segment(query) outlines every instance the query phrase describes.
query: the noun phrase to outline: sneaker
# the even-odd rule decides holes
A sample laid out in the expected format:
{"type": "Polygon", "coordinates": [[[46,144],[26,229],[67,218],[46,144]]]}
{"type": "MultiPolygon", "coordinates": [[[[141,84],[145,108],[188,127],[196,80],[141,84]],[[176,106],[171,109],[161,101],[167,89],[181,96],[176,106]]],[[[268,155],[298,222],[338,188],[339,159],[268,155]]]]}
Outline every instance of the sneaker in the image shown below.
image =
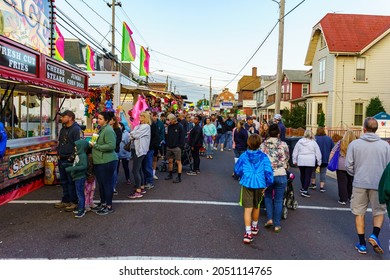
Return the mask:
{"type": "Polygon", "coordinates": [[[304,197],[310,198],[310,195],[308,191],[303,191],[302,193],[301,191],[301,196],[304,197]]]}
{"type": "Polygon", "coordinates": [[[322,188],[320,188],[320,192],[323,193],[327,192],[326,191],[326,189],[322,188]]]}
{"type": "Polygon", "coordinates": [[[145,188],[141,188],[141,194],[146,194],[146,192],[145,188]]]}
{"type": "Polygon", "coordinates": [[[215,150],[217,150],[217,147],[212,148],[215,150]]]}
{"type": "Polygon", "coordinates": [[[247,244],[248,244],[253,241],[253,237],[252,233],[249,234],[247,233],[244,234],[243,242],[247,244]]]}
{"type": "Polygon", "coordinates": [[[105,205],[103,205],[99,203],[99,204],[94,207],[91,207],[91,211],[96,213],[97,212],[102,209],[105,208],[105,205]]]}
{"type": "Polygon", "coordinates": [[[199,170],[194,171],[198,174],[202,173],[199,171],[201,170],[199,170]]]}
{"type": "Polygon", "coordinates": [[[149,190],[154,188],[155,186],[153,184],[149,183],[145,186],[146,187],[144,188],[149,190]]]}
{"type": "Polygon", "coordinates": [[[158,180],[158,177],[155,175],[152,177],[156,180],[158,180]]]}
{"type": "Polygon", "coordinates": [[[77,204],[73,203],[70,204],[70,205],[65,208],[66,213],[67,212],[71,212],[75,209],[77,208],[77,204]]]}
{"type": "Polygon", "coordinates": [[[251,226],[251,232],[253,236],[256,236],[258,234],[259,228],[258,226],[251,226]]]}
{"type": "Polygon", "coordinates": [[[128,195],[128,198],[133,199],[138,198],[142,198],[143,196],[143,194],[138,192],[134,192],[133,194],[128,195]]]}
{"type": "Polygon", "coordinates": [[[114,212],[114,209],[106,207],[106,208],[101,209],[100,211],[96,212],[96,214],[101,215],[106,215],[114,212]]]}
{"type": "Polygon", "coordinates": [[[346,205],[346,202],[340,201],[339,199],[338,203],[342,205],[346,205]]]}
{"type": "Polygon", "coordinates": [[[60,209],[65,208],[69,206],[70,206],[71,203],[66,203],[61,201],[61,202],[56,203],[54,206],[54,208],[60,209]]]}
{"type": "Polygon", "coordinates": [[[311,184],[309,187],[309,189],[311,189],[315,190],[317,187],[315,184],[311,184]]]}
{"type": "Polygon", "coordinates": [[[91,211],[91,207],[86,207],[85,210],[86,212],[90,212],[91,211]]]}
{"type": "Polygon", "coordinates": [[[169,180],[173,179],[173,176],[172,175],[168,175],[163,179],[165,180],[169,180]]]}
{"type": "Polygon", "coordinates": [[[222,149],[219,151],[223,152],[225,150],[222,149]]]}
{"type": "Polygon", "coordinates": [[[115,189],[114,188],[113,195],[118,195],[118,191],[115,189]]]}
{"type": "Polygon", "coordinates": [[[192,176],[197,175],[197,172],[195,171],[190,171],[186,173],[188,174],[186,175],[188,175],[192,176]]]}
{"type": "Polygon", "coordinates": [[[379,239],[373,234],[371,234],[368,239],[368,242],[372,245],[375,252],[379,254],[384,254],[384,252],[380,245],[379,239]]]}
{"type": "Polygon", "coordinates": [[[306,191],[302,188],[299,190],[300,192],[301,193],[306,191]]]}
{"type": "Polygon", "coordinates": [[[356,248],[357,250],[360,254],[366,254],[367,252],[367,250],[366,245],[363,245],[359,243],[358,242],[355,246],[355,250],[356,248]]]}
{"type": "Polygon", "coordinates": [[[77,214],[79,212],[78,208],[75,208],[73,211],[74,214],[77,214]]]}
{"type": "Polygon", "coordinates": [[[80,210],[82,211],[78,211],[74,217],[77,218],[81,218],[85,216],[86,212],[85,210],[80,210]]]}
{"type": "Polygon", "coordinates": [[[173,183],[180,183],[181,182],[181,178],[177,177],[173,180],[173,183]]]}

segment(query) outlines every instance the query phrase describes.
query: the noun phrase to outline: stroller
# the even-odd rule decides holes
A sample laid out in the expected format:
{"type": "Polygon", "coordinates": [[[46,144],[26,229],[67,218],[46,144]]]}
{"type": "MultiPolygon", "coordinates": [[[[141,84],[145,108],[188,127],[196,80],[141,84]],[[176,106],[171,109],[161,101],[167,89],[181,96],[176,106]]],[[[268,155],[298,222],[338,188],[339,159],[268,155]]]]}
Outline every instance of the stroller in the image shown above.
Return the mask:
{"type": "MultiPolygon", "coordinates": [[[[183,166],[185,166],[189,165],[191,171],[193,167],[193,159],[191,153],[191,147],[187,144],[186,143],[184,147],[181,151],[181,161],[183,166]]],[[[164,159],[161,163],[159,167],[159,171],[162,172],[167,172],[168,170],[168,160],[164,159]]],[[[175,160],[173,163],[173,173],[176,173],[177,171],[177,165],[175,160]]]]}
{"type": "Polygon", "coordinates": [[[283,219],[287,219],[288,211],[288,209],[291,209],[296,210],[298,207],[298,203],[294,195],[293,184],[291,183],[295,180],[295,175],[291,172],[287,171],[287,185],[286,189],[284,193],[283,202],[282,217],[283,219]]]}

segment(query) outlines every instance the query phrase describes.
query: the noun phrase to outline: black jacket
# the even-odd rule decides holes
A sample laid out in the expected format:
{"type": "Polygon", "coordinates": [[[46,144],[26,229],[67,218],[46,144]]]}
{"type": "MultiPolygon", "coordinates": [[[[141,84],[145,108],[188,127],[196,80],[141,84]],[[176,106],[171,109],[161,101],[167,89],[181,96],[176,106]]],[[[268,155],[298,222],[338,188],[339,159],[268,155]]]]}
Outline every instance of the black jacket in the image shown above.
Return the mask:
{"type": "Polygon", "coordinates": [[[74,155],[75,149],[75,142],[80,139],[81,131],[80,127],[77,122],[75,122],[69,127],[62,127],[59,134],[58,153],[59,157],[67,160],[70,156],[74,155]]]}
{"type": "Polygon", "coordinates": [[[117,127],[119,128],[114,128],[114,131],[116,135],[116,145],[115,152],[118,153],[119,153],[120,149],[120,144],[122,140],[122,132],[121,128],[117,127]]]}
{"type": "Polygon", "coordinates": [[[157,125],[156,123],[152,122],[151,127],[151,136],[149,150],[155,150],[159,148],[160,141],[160,137],[157,125]]]}
{"type": "Polygon", "coordinates": [[[177,147],[184,148],[185,140],[184,129],[182,125],[183,124],[177,123],[176,124],[170,125],[168,127],[168,132],[166,138],[166,143],[168,148],[175,148],[177,147]]]}
{"type": "Polygon", "coordinates": [[[199,124],[197,125],[195,125],[190,132],[189,136],[189,140],[188,143],[190,147],[194,147],[197,146],[199,147],[203,145],[203,134],[202,129],[199,124]]]}

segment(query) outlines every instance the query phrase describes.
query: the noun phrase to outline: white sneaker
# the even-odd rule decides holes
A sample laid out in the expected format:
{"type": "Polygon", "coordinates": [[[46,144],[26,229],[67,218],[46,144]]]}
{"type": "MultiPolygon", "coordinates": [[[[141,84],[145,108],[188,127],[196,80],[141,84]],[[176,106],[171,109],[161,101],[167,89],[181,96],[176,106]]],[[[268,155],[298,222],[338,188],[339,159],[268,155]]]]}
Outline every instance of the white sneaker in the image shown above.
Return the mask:
{"type": "Polygon", "coordinates": [[[152,177],[156,180],[158,180],[158,177],[155,175],[152,177]]]}
{"type": "Polygon", "coordinates": [[[215,150],[217,150],[217,147],[212,148],[215,150]]]}

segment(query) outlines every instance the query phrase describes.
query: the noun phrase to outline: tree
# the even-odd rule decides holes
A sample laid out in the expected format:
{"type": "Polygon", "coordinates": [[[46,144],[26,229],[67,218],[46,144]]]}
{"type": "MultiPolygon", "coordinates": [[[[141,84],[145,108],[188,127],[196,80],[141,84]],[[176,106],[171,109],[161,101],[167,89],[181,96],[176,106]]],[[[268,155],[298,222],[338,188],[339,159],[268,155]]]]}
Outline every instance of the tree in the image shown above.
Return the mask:
{"type": "Polygon", "coordinates": [[[366,117],[371,117],[381,112],[387,113],[386,112],[382,104],[382,102],[379,98],[378,95],[377,97],[371,98],[369,103],[366,109],[366,117]]]}
{"type": "Polygon", "coordinates": [[[205,99],[202,99],[200,100],[197,101],[197,106],[200,110],[201,108],[201,107],[205,105],[208,106],[209,104],[209,100],[205,99]]]}
{"type": "Polygon", "coordinates": [[[317,120],[318,127],[325,127],[325,115],[323,111],[322,110],[319,116],[318,121],[317,120]]]}
{"type": "Polygon", "coordinates": [[[289,109],[285,108],[283,111],[282,118],[283,116],[285,126],[287,127],[296,128],[305,128],[306,126],[306,104],[300,105],[302,104],[298,104],[291,109],[291,112],[289,109]]]}

